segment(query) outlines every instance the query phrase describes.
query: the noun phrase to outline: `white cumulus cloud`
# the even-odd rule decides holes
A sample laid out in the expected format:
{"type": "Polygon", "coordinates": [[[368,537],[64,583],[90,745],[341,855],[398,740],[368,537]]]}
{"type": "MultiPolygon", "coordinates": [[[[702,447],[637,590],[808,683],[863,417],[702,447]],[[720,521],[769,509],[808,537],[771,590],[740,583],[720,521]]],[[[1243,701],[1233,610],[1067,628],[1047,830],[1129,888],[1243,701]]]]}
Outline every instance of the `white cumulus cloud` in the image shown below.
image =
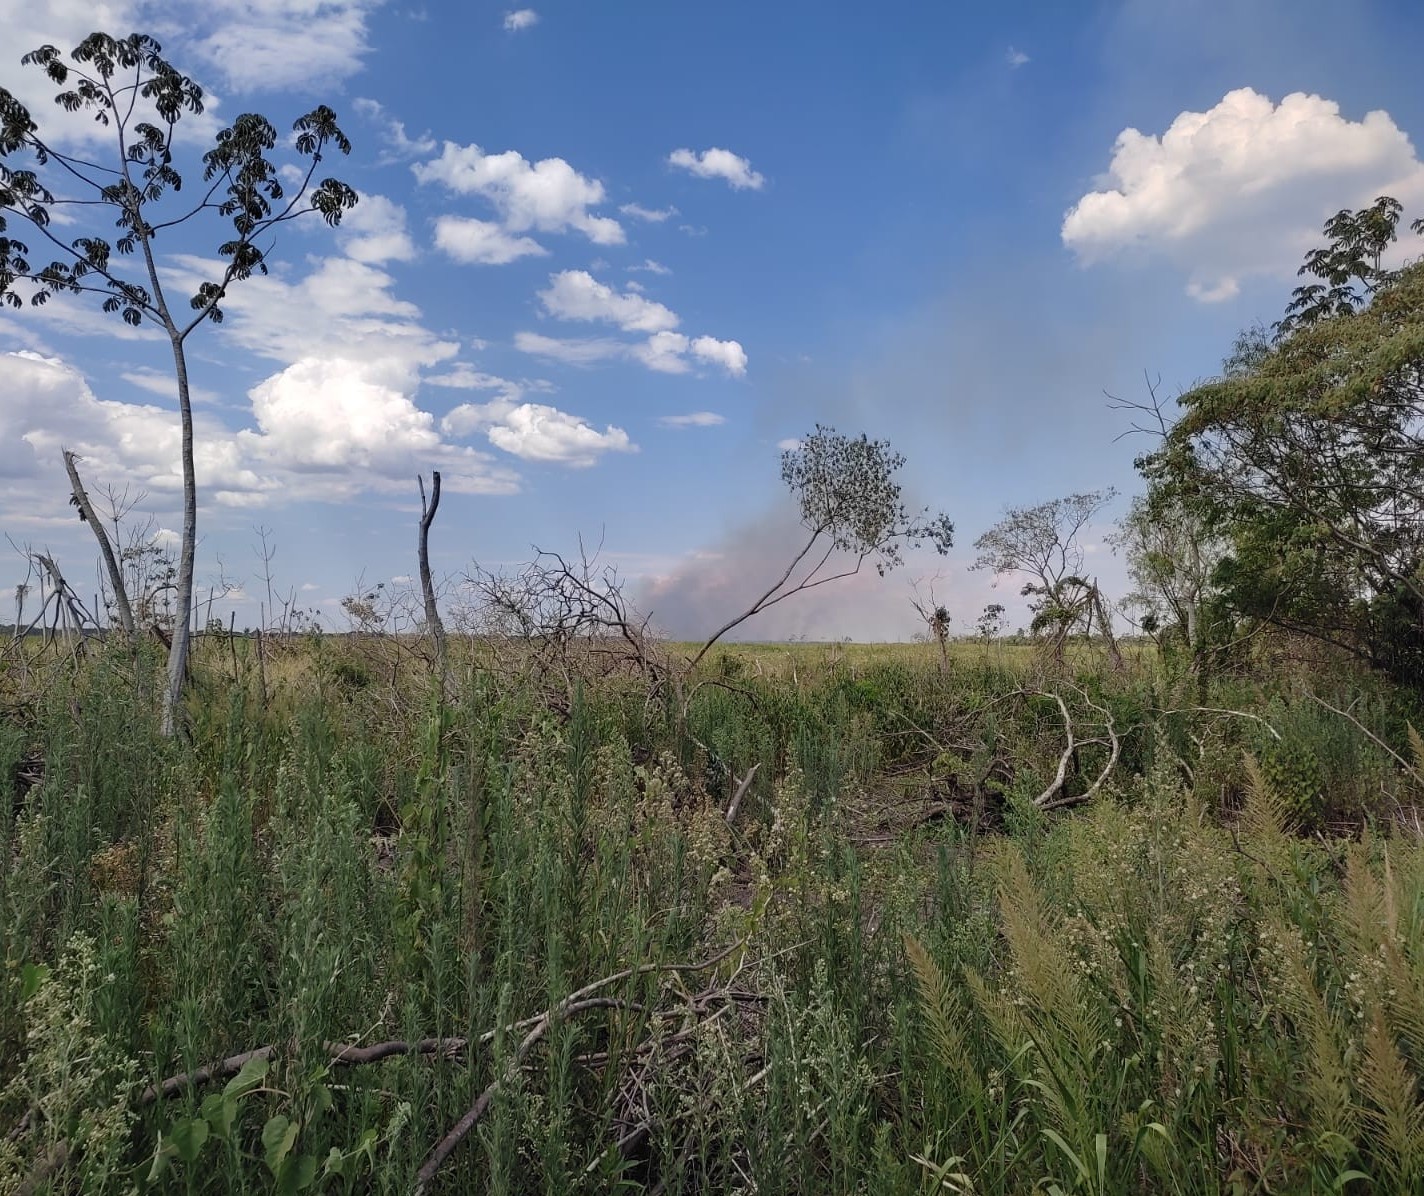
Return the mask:
{"type": "Polygon", "coordinates": [[[505,396],[486,403],[466,403],[454,408],[442,422],[442,429],[449,435],[462,437],[483,432],[491,443],[506,452],[524,459],[562,464],[573,467],[585,467],[595,464],[601,455],[610,452],[636,452],[637,448],[623,429],[609,425],[601,432],[585,420],[545,404],[515,402],[505,396]]]}
{"type": "Polygon", "coordinates": [[[367,17],[381,0],[208,0],[203,5],[185,6],[184,19],[202,32],[195,38],[196,50],[238,91],[298,90],[305,93],[327,87],[359,71],[368,48],[367,17]]]}
{"type": "Polygon", "coordinates": [[[654,333],[675,328],[680,320],[670,309],[635,292],[618,293],[583,270],[566,270],[550,276],[550,287],[538,293],[544,308],[550,315],[568,320],[611,322],[625,331],[654,333]]]}
{"type": "Polygon", "coordinates": [[[691,338],[675,330],[681,321],[675,312],[641,293],[641,288],[631,282],[621,294],[583,270],[569,270],[550,275],[550,286],[538,294],[546,313],[560,319],[614,324],[623,331],[648,334],[646,341],[627,342],[606,338],[556,338],[530,332],[516,333],[515,347],[535,355],[582,366],[619,358],[635,361],[654,371],[673,374],[688,373],[696,362],[715,365],[734,377],[744,376],[748,359],[740,343],[706,336],[691,338]]]}
{"type": "Polygon", "coordinates": [[[559,463],[574,466],[591,466],[606,452],[633,452],[637,450],[623,429],[610,425],[602,432],[578,418],[546,405],[527,403],[516,407],[487,433],[491,443],[507,452],[525,459],[559,463]]]}
{"type": "Polygon", "coordinates": [[[739,341],[724,341],[708,336],[700,336],[691,341],[690,349],[694,357],[703,361],[721,366],[727,373],[739,377],[745,374],[747,363],[747,356],[739,341]]]}
{"type": "Polygon", "coordinates": [[[590,213],[589,209],[606,201],[606,190],[600,181],[583,176],[562,158],[550,158],[531,163],[515,150],[491,155],[475,144],[462,146],[446,141],[439,158],[412,167],[418,182],[439,184],[456,194],[481,196],[494,206],[506,231],[517,233],[535,231],[558,233],[572,229],[581,232],[597,245],[624,244],[625,232],[615,219],[590,213]]]}
{"type": "Polygon", "coordinates": [[[751,168],[749,160],[723,148],[714,147],[698,153],[686,148],[679,148],[668,156],[668,164],[688,171],[698,177],[723,179],[735,189],[761,189],[765,181],[764,176],[751,168]]]}
{"type": "Polygon", "coordinates": [[[1167,260],[1185,272],[1188,292],[1205,303],[1233,297],[1248,276],[1292,276],[1306,252],[1320,242],[1322,221],[1342,207],[1359,207],[1386,193],[1414,207],[1424,200],[1424,167],[1408,137],[1385,111],[1371,111],[1358,121],[1342,115],[1338,104],[1316,95],[1293,93],[1277,103],[1247,87],[1230,92],[1207,112],[1181,112],[1160,137],[1129,128],[1119,134],[1104,182],[1081,198],[1066,215],[1061,230],[1063,242],[1087,264],[1127,251],[1167,260]]]}
{"type": "Polygon", "coordinates": [[[650,336],[646,342],[628,346],[630,356],[653,371],[674,374],[686,373],[690,368],[685,356],[689,347],[689,338],[679,333],[668,331],[661,331],[650,336]]]}
{"type": "Polygon", "coordinates": [[[405,208],[380,194],[367,193],[361,195],[358,204],[343,217],[340,235],[345,254],[359,262],[376,265],[391,261],[407,261],[416,257],[416,250],[407,230],[405,208]]]}
{"type": "Polygon", "coordinates": [[[503,20],[503,29],[508,32],[520,32],[531,28],[539,22],[540,18],[538,13],[532,9],[527,8],[505,12],[503,20]]]}
{"type": "MultiPolygon", "coordinates": [[[[371,372],[369,362],[314,359],[298,362],[254,387],[251,395],[256,427],[235,431],[202,408],[195,412],[195,463],[201,501],[227,507],[252,507],[297,499],[346,500],[364,492],[405,493],[412,474],[433,464],[444,470],[454,491],[507,493],[517,489],[517,477],[483,452],[442,442],[429,416],[371,372]]],[[[160,514],[175,515],[181,491],[179,424],[173,411],[150,405],[101,399],[79,369],[61,360],[23,351],[0,358],[8,396],[0,415],[0,495],[13,515],[35,506],[31,478],[52,474],[63,446],[85,458],[86,476],[119,486],[135,485],[149,492],[160,514]]]]}
{"type": "Polygon", "coordinates": [[[469,264],[502,265],[527,256],[545,256],[549,251],[530,237],[508,233],[499,224],[474,218],[447,215],[436,218],[435,226],[435,245],[458,262],[469,264]]]}
{"type": "Polygon", "coordinates": [[[745,373],[747,356],[737,341],[720,341],[710,337],[700,337],[692,340],[680,333],[665,330],[653,334],[644,341],[630,343],[610,338],[556,338],[525,331],[515,333],[515,348],[531,355],[581,367],[587,367],[614,360],[633,360],[656,372],[679,374],[690,372],[693,360],[717,365],[730,375],[740,377],[745,373]]]}

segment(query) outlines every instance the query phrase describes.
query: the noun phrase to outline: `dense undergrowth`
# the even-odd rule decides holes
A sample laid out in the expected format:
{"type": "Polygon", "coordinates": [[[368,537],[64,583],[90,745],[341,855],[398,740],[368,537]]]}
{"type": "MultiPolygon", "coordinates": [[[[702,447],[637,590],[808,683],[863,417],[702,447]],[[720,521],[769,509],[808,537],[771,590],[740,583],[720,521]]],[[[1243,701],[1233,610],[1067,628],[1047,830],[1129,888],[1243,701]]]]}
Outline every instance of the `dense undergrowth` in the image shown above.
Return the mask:
{"type": "Polygon", "coordinates": [[[0,1192],[410,1192],[423,1172],[435,1192],[1080,1193],[1406,1192],[1424,1190],[1424,871],[1411,705],[1363,676],[1281,669],[1198,684],[1139,658],[1118,674],[1084,661],[1071,679],[1036,676],[1028,659],[973,648],[942,669],[936,653],[804,651],[775,663],[732,649],[713,659],[683,708],[616,677],[574,689],[566,710],[514,673],[458,663],[447,695],[379,645],[325,639],[287,648],[258,683],[249,659],[214,651],[202,664],[189,738],[175,745],[157,734],[158,664],[111,645],[74,668],[11,663],[2,681],[0,837],[0,1192]]]}

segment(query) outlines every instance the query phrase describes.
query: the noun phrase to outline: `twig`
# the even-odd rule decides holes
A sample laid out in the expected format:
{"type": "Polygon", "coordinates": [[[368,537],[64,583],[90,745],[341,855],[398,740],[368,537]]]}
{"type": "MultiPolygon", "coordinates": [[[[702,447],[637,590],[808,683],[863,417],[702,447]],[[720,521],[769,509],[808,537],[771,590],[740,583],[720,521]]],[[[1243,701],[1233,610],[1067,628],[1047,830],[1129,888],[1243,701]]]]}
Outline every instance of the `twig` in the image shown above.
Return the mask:
{"type": "Polygon", "coordinates": [[[1394,759],[1420,784],[1424,784],[1424,776],[1399,753],[1392,748],[1377,735],[1366,727],[1353,715],[1346,710],[1340,709],[1332,705],[1307,688],[1305,692],[1308,697],[1327,710],[1345,719],[1394,759]]]}
{"type": "Polygon", "coordinates": [[[1156,711],[1161,718],[1172,714],[1193,713],[1201,713],[1214,714],[1245,719],[1260,723],[1272,736],[1275,740],[1280,741],[1282,737],[1278,731],[1265,719],[1255,714],[1231,709],[1199,706],[1181,708],[1163,709],[1156,711]]]}

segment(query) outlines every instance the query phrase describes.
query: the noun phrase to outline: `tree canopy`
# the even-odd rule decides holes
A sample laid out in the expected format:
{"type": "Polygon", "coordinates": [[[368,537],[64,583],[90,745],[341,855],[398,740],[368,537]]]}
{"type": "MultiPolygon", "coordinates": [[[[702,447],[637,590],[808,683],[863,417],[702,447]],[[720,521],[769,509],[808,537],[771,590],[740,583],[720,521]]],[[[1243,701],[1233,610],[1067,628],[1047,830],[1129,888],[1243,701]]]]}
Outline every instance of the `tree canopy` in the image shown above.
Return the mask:
{"type": "Polygon", "coordinates": [[[1252,342],[1234,356],[1235,368],[1181,396],[1182,417],[1144,465],[1158,495],[1169,492],[1206,520],[1229,544],[1215,577],[1230,604],[1247,615],[1339,645],[1414,686],[1424,685],[1424,301],[1424,263],[1386,272],[1379,263],[1399,218],[1399,204],[1383,198],[1368,210],[1337,215],[1325,226],[1332,245],[1311,254],[1304,268],[1325,281],[1299,288],[1273,343],[1252,342]]]}

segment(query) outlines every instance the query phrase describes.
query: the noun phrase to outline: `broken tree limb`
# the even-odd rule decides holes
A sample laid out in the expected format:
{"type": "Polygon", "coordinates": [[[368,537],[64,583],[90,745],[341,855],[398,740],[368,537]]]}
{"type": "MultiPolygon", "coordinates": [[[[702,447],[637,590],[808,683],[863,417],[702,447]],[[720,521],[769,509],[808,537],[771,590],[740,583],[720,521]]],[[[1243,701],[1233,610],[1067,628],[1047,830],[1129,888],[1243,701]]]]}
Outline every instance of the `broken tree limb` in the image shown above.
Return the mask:
{"type": "MultiPolygon", "coordinates": [[[[328,1042],[323,1045],[331,1063],[336,1066],[359,1066],[406,1055],[454,1057],[464,1052],[472,1044],[486,1045],[500,1032],[491,1028],[473,1040],[461,1037],[427,1038],[412,1041],[394,1040],[361,1046],[354,1043],[328,1042]]],[[[277,1044],[269,1044],[230,1056],[210,1066],[171,1076],[143,1091],[135,1102],[139,1107],[175,1096],[188,1089],[236,1076],[245,1064],[254,1059],[270,1059],[278,1050],[277,1044]]],[[[568,1012],[577,1013],[597,1008],[613,1008],[644,1013],[642,1005],[617,998],[596,997],[580,1001],[568,1012]]],[[[541,1018],[535,1017],[503,1027],[504,1032],[516,1032],[536,1024],[541,1018]]],[[[288,1044],[293,1051],[297,1044],[288,1044]]]]}
{"type": "Polygon", "coordinates": [[[1348,710],[1336,707],[1319,696],[1308,687],[1305,692],[1310,699],[1326,710],[1345,719],[1391,757],[1419,784],[1424,784],[1424,777],[1416,766],[1412,764],[1402,755],[1389,746],[1386,742],[1368,728],[1348,710]]]}
{"type": "Polygon", "coordinates": [[[62,455],[71,486],[71,501],[79,510],[81,519],[88,524],[96,539],[114,597],[118,618],[125,635],[131,638],[135,635],[135,622],[123,575],[108,537],[94,510],[79,473],[77,454],[67,449],[62,449],[62,455]]]}
{"type": "Polygon", "coordinates": [[[1036,691],[1042,696],[1052,698],[1058,705],[1064,725],[1066,740],[1066,746],[1060,758],[1054,778],[1046,789],[1034,799],[1034,805],[1043,809],[1060,794],[1066,781],[1068,767],[1077,746],[1071,716],[1066,703],[1062,697],[1055,692],[1036,691]]]}
{"type": "MultiPolygon", "coordinates": [[[[1082,793],[1068,797],[1059,797],[1055,800],[1039,803],[1042,810],[1057,809],[1086,802],[1096,795],[1116,767],[1121,751],[1120,739],[1110,709],[1093,702],[1083,694],[1083,700],[1101,715],[1109,749],[1109,758],[1092,785],[1082,793]]],[[[1103,738],[1081,741],[1079,747],[1085,743],[1104,744],[1103,738]]]]}
{"type": "Polygon", "coordinates": [[[419,1196],[427,1190],[435,1175],[483,1116],[500,1090],[515,1076],[533,1047],[554,1027],[584,1007],[583,1003],[602,990],[637,976],[660,972],[678,973],[704,971],[716,966],[745,944],[743,939],[700,963],[648,964],[627,968],[592,982],[547,1009],[532,1020],[532,1027],[518,1045],[503,1071],[485,1088],[472,1106],[435,1146],[417,1173],[414,1191],[419,1196]]]}
{"type": "Polygon", "coordinates": [[[725,814],[725,820],[729,827],[733,824],[741,803],[751,785],[760,766],[759,762],[751,767],[739,784],[725,814]]]}
{"type": "Polygon", "coordinates": [[[1024,692],[1054,699],[1058,707],[1063,721],[1066,745],[1058,763],[1054,778],[1043,792],[1034,799],[1034,804],[1038,809],[1046,811],[1080,804],[1089,800],[1098,793],[1115,768],[1121,753],[1121,743],[1111,711],[1106,707],[1092,701],[1080,689],[1078,692],[1083,701],[1101,716],[1105,736],[1086,739],[1077,739],[1071,713],[1066,702],[1060,694],[1053,691],[1033,690],[1024,692]],[[1091,744],[1109,747],[1109,758],[1095,780],[1083,793],[1067,796],[1063,795],[1069,765],[1078,749],[1091,744]]]}

